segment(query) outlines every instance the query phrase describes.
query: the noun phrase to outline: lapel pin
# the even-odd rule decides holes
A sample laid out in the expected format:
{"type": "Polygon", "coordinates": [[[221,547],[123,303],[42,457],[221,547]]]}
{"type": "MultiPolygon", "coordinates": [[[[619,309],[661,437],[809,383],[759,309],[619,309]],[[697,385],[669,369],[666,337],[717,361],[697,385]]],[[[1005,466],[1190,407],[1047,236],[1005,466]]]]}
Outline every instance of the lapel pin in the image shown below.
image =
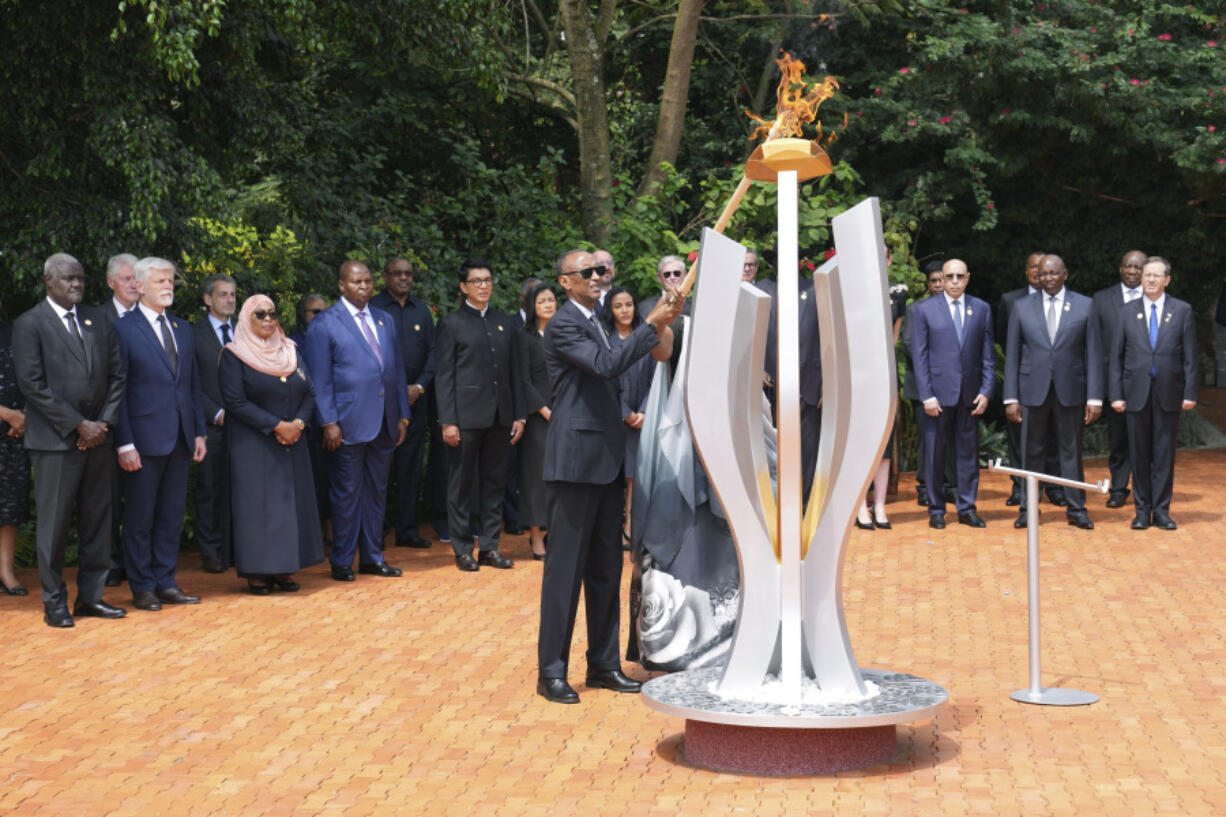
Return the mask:
{"type": "Polygon", "coordinates": [[[415,331],[419,331],[422,329],[421,328],[420,324],[415,324],[414,327],[415,331]]]}
{"type": "Polygon", "coordinates": [[[498,330],[501,331],[499,332],[504,331],[502,325],[498,325],[498,330]]]}
{"type": "Polygon", "coordinates": [[[381,327],[383,325],[383,321],[381,320],[379,320],[378,323],[381,327]]]}
{"type": "Polygon", "coordinates": [[[974,314],[972,308],[968,307],[965,313],[969,316],[974,314]]]}
{"type": "Polygon", "coordinates": [[[84,320],[84,325],[87,326],[92,326],[92,322],[89,318],[84,320]]]}
{"type": "Polygon", "coordinates": [[[1164,322],[1169,322],[1171,319],[1171,313],[1168,313],[1164,318],[1164,322]]]}
{"type": "Polygon", "coordinates": [[[805,292],[803,292],[800,297],[801,297],[802,300],[807,299],[807,291],[805,292]]]}
{"type": "Polygon", "coordinates": [[[1071,306],[1069,303],[1065,303],[1064,308],[1063,306],[1063,311],[1067,312],[1071,310],[1071,306]]]}
{"type": "Polygon", "coordinates": [[[1143,319],[1143,313],[1137,313],[1137,316],[1135,316],[1139,319],[1143,319]]]}
{"type": "Polygon", "coordinates": [[[283,383],[287,382],[287,380],[286,376],[280,376],[280,381],[283,383]]]}

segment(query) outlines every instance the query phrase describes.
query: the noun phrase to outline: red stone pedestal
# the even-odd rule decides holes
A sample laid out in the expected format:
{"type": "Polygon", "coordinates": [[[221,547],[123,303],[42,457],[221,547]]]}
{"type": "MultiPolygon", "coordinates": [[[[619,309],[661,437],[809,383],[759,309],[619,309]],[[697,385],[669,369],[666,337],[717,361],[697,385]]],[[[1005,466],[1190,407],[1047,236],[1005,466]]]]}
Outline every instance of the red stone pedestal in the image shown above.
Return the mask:
{"type": "Polygon", "coordinates": [[[683,754],[688,762],[714,770],[759,775],[808,775],[860,769],[892,761],[897,752],[896,727],[891,725],[849,728],[788,728],[741,726],[687,719],[683,754]]]}

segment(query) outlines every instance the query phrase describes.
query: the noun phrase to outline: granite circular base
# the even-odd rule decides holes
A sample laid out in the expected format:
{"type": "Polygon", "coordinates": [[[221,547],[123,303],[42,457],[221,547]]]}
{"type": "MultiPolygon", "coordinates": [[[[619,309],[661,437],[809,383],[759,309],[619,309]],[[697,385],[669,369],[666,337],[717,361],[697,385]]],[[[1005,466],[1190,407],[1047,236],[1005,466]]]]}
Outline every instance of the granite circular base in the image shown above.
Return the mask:
{"type": "Polygon", "coordinates": [[[897,753],[896,727],[892,725],[870,727],[821,729],[738,726],[687,719],[682,754],[689,763],[719,771],[769,776],[822,774],[866,768],[891,761],[897,753]]]}
{"type": "Polygon", "coordinates": [[[720,770],[769,775],[826,773],[867,767],[892,760],[896,752],[895,725],[929,718],[948,700],[948,693],[941,685],[908,674],[862,669],[862,677],[878,687],[878,695],[855,703],[778,703],[722,697],[714,692],[723,670],[717,667],[670,674],[649,680],[642,688],[642,699],[652,709],[686,719],[684,756],[690,763],[720,770]]]}

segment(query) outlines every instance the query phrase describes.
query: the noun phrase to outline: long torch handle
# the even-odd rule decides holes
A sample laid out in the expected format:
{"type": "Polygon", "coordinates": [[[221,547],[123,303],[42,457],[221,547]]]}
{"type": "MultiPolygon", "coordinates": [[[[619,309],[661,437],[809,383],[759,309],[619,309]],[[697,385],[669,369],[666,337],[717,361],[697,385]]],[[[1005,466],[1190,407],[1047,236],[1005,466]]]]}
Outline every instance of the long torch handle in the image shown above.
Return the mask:
{"type": "MultiPolygon", "coordinates": [[[[735,190],[727,202],[714,227],[714,231],[722,234],[725,230],[748,190],[753,181],[744,175],[735,190]]],[[[696,276],[697,258],[689,269],[686,276],[679,288],[682,294],[688,295],[693,285],[696,276]]]]}

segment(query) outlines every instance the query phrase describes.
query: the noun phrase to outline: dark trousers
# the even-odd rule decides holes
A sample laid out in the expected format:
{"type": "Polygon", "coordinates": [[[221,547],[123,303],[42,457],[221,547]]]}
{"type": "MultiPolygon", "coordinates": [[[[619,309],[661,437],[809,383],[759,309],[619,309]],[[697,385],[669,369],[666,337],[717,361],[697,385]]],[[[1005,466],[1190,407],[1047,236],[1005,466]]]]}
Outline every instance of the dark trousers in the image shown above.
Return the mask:
{"type": "Polygon", "coordinates": [[[197,541],[204,561],[216,560],[224,565],[220,513],[222,501],[224,458],[223,453],[224,437],[222,428],[209,423],[206,432],[207,455],[204,460],[196,465],[196,525],[197,541]]]}
{"type": "Polygon", "coordinates": [[[1127,490],[1132,469],[1129,445],[1129,436],[1127,418],[1127,412],[1123,413],[1116,412],[1108,406],[1104,406],[1104,419],[1107,425],[1109,450],[1109,457],[1108,461],[1111,484],[1110,491],[1123,493],[1127,490]]]}
{"type": "Polygon", "coordinates": [[[419,525],[417,515],[423,472],[423,462],[427,432],[427,418],[422,396],[414,406],[412,421],[407,430],[404,442],[395,449],[392,462],[397,510],[395,533],[397,541],[409,540],[419,535],[419,525]],[[421,410],[416,407],[422,405],[421,410]]]}
{"type": "Polygon", "coordinates": [[[67,607],[68,598],[67,589],[62,577],[70,523],[74,507],[77,511],[79,546],[79,568],[76,581],[78,602],[93,603],[101,600],[109,565],[112,521],[111,497],[114,478],[115,451],[109,438],[104,443],[86,451],[29,451],[33,469],[37,516],[36,539],[37,561],[44,605],[49,608],[67,607]]]}
{"type": "MultiPolygon", "coordinates": [[[[926,416],[922,402],[917,399],[914,402],[914,418],[917,431],[916,438],[916,480],[917,490],[921,488],[928,492],[925,469],[927,445],[923,431],[926,416]]],[[[943,482],[939,488],[942,493],[956,484],[955,458],[951,446],[947,445],[943,482]]],[[[1020,465],[1020,457],[1016,462],[1020,465]]]]}
{"type": "Polygon", "coordinates": [[[496,424],[484,429],[460,429],[460,444],[454,448],[449,448],[447,509],[453,549],[457,555],[472,553],[471,539],[466,535],[472,528],[472,514],[474,479],[479,485],[480,505],[478,525],[480,551],[497,550],[502,527],[502,506],[510,438],[510,427],[496,424]]]}
{"type": "Polygon", "coordinates": [[[585,598],[588,648],[586,656],[588,672],[619,669],[619,595],[624,555],[620,544],[624,478],[620,477],[605,485],[564,482],[545,482],[550,540],[542,578],[540,624],[538,639],[538,671],[542,678],[566,678],[571,644],[581,587],[585,598]]]}
{"type": "MultiPolygon", "coordinates": [[[[975,511],[979,476],[978,457],[978,417],[971,414],[973,406],[968,404],[941,407],[941,414],[936,417],[924,416],[923,430],[927,455],[926,480],[928,485],[936,486],[946,467],[946,455],[951,443],[956,469],[956,509],[959,515],[975,511]]],[[[945,499],[943,491],[929,490],[929,515],[940,515],[946,513],[945,499]]]]}
{"type": "Polygon", "coordinates": [[[387,484],[395,440],[384,427],[375,439],[365,443],[343,444],[333,453],[330,477],[330,501],[332,512],[334,543],[330,556],[331,563],[338,566],[351,566],[356,552],[361,564],[375,564],[383,561],[382,548],[383,522],[386,506],[387,484]]]}
{"type": "MultiPolygon", "coordinates": [[[[1017,467],[1055,475],[1060,475],[1057,447],[1049,447],[1048,455],[1042,466],[1024,466],[1026,449],[1023,440],[1022,423],[1006,422],[1007,448],[1010,464],[1017,467]]],[[[1066,490],[1063,486],[1040,482],[1040,490],[1046,492],[1050,498],[1054,499],[1064,494],[1066,490]]],[[[1016,476],[1010,476],[1014,490],[1024,501],[1025,495],[1024,478],[1016,476]]],[[[1032,463],[1041,461],[1030,460],[1032,463]]]]}
{"type": "Polygon", "coordinates": [[[814,479],[820,441],[822,410],[818,406],[808,404],[801,400],[801,415],[802,493],[803,503],[807,504],[812,484],[814,479]]]}
{"type": "Polygon", "coordinates": [[[503,501],[502,515],[507,527],[519,527],[519,520],[518,500],[520,476],[520,458],[519,454],[520,446],[509,446],[503,501]]]}
{"type": "Polygon", "coordinates": [[[1148,514],[1154,511],[1169,512],[1173,488],[1174,459],[1178,436],[1179,412],[1168,412],[1161,409],[1151,395],[1147,403],[1135,412],[1129,407],[1126,418],[1133,475],[1133,497],[1137,514],[1148,514]]]}
{"type": "Polygon", "coordinates": [[[175,574],[186,505],[186,496],[191,454],[181,438],[169,454],[160,456],[141,455],[141,468],[134,472],[124,472],[124,513],[123,546],[126,572],[130,588],[135,593],[169,589],[176,586],[175,574]]]}
{"type": "MultiPolygon", "coordinates": [[[[111,500],[112,505],[110,538],[109,547],[109,569],[124,569],[124,561],[122,541],[123,503],[123,472],[118,465],[117,455],[112,457],[111,500]]],[[[109,448],[114,456],[115,450],[109,441],[105,443],[109,448]]]]}
{"type": "MultiPolygon", "coordinates": [[[[1054,388],[1050,388],[1043,404],[1022,407],[1023,421],[1021,425],[1024,455],[1022,467],[1026,470],[1048,473],[1065,479],[1083,481],[1082,445],[1085,411],[1085,406],[1064,407],[1056,398],[1054,388]]],[[[1061,485],[1067,505],[1066,514],[1072,516],[1085,514],[1085,491],[1061,485]]],[[[1026,498],[1023,492],[1021,510],[1026,508],[1026,498]]]]}

